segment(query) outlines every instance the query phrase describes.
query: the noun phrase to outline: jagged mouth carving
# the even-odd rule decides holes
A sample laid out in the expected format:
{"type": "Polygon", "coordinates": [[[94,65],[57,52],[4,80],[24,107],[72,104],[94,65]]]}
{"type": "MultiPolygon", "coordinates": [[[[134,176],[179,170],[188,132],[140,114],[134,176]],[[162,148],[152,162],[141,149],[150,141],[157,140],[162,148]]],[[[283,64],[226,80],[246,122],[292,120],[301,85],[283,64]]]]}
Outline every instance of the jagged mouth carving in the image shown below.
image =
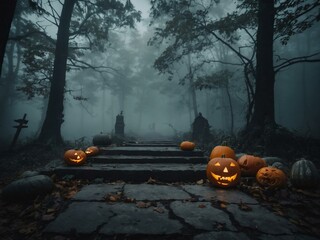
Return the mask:
{"type": "Polygon", "coordinates": [[[237,173],[229,177],[227,176],[223,176],[215,174],[211,172],[210,172],[213,177],[218,183],[219,184],[224,185],[228,185],[236,179],[238,174],[237,173]]]}

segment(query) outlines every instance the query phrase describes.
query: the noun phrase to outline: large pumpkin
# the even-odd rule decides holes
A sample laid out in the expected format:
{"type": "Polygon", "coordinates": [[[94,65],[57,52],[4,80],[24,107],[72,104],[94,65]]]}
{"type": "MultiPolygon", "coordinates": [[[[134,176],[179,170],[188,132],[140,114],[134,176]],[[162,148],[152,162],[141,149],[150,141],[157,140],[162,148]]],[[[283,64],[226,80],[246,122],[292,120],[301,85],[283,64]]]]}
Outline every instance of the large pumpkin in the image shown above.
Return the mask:
{"type": "Polygon", "coordinates": [[[214,158],[209,161],[207,165],[206,171],[207,177],[212,184],[216,186],[226,188],[236,186],[239,182],[241,175],[240,167],[236,161],[230,158],[221,157],[219,158],[214,158]]]}
{"type": "Polygon", "coordinates": [[[86,158],[87,156],[85,152],[81,150],[71,149],[69,150],[67,150],[64,155],[64,159],[67,165],[81,165],[85,163],[86,162],[86,158]]]}
{"type": "Polygon", "coordinates": [[[319,183],[318,184],[319,178],[319,174],[317,169],[313,162],[310,161],[310,160],[302,159],[293,164],[291,168],[290,175],[290,180],[293,186],[299,188],[310,188],[317,187],[319,183]]]}
{"type": "Polygon", "coordinates": [[[254,177],[258,171],[260,169],[267,166],[266,162],[261,158],[256,156],[250,155],[242,155],[237,161],[240,167],[242,176],[252,176],[254,177]]]}
{"type": "Polygon", "coordinates": [[[274,167],[263,167],[257,172],[256,177],[257,182],[262,186],[267,187],[268,187],[271,189],[280,188],[285,186],[287,181],[287,178],[284,172],[281,170],[274,167]]]}
{"type": "Polygon", "coordinates": [[[186,151],[190,151],[194,150],[195,146],[195,143],[188,141],[183,141],[182,143],[181,141],[180,148],[181,150],[186,151]]]}
{"type": "Polygon", "coordinates": [[[99,152],[99,148],[95,146],[92,146],[88,147],[85,151],[86,155],[89,156],[93,156],[98,154],[99,152]]]}
{"type": "Polygon", "coordinates": [[[223,144],[215,147],[213,149],[211,152],[210,157],[210,159],[217,158],[221,158],[223,155],[226,158],[231,158],[235,160],[236,160],[236,156],[234,150],[228,146],[225,146],[224,143],[223,144]]]}

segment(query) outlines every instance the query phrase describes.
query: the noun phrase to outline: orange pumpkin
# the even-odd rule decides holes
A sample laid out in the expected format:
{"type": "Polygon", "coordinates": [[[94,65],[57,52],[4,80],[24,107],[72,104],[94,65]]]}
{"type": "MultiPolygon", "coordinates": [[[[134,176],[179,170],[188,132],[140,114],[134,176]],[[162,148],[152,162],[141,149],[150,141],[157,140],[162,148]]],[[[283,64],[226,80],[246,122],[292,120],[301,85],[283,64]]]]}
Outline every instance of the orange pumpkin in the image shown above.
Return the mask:
{"type": "Polygon", "coordinates": [[[88,147],[85,151],[86,155],[89,156],[93,156],[98,154],[99,152],[99,148],[95,146],[92,146],[88,147]]]}
{"type": "Polygon", "coordinates": [[[182,143],[181,141],[180,148],[181,150],[186,151],[190,151],[194,150],[195,146],[195,143],[188,141],[183,141],[182,143]]]}
{"type": "Polygon", "coordinates": [[[240,167],[242,176],[256,176],[256,174],[260,168],[268,166],[267,165],[266,163],[262,158],[251,155],[242,155],[237,161],[240,167]]]}
{"type": "Polygon", "coordinates": [[[219,187],[226,188],[235,186],[239,183],[241,175],[240,167],[239,166],[237,162],[231,158],[228,158],[222,157],[220,158],[214,158],[209,161],[207,165],[206,171],[207,177],[212,184],[219,187]]]}
{"type": "Polygon", "coordinates": [[[274,167],[263,167],[257,172],[256,177],[257,182],[262,186],[267,187],[268,187],[271,189],[284,187],[285,186],[287,181],[287,177],[285,173],[281,170],[274,167]]]}
{"type": "Polygon", "coordinates": [[[71,149],[69,150],[67,150],[64,155],[64,159],[67,165],[81,165],[85,163],[86,161],[87,156],[85,152],[81,150],[71,149]]]}
{"type": "Polygon", "coordinates": [[[231,158],[235,160],[236,160],[236,156],[234,150],[231,148],[222,144],[224,145],[220,145],[213,148],[210,155],[210,159],[217,158],[215,157],[221,158],[224,154],[225,158],[231,158]]]}

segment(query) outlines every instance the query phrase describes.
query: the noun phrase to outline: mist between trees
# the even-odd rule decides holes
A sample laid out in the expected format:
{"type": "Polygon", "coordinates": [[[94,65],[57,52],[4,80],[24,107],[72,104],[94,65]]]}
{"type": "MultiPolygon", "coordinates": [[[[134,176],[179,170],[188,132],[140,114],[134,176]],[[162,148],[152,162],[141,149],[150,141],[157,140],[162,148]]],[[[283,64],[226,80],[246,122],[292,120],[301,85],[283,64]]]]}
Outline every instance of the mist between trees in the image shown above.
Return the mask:
{"type": "Polygon", "coordinates": [[[89,1],[73,0],[63,2],[43,1],[17,1],[4,56],[0,82],[0,102],[2,109],[0,120],[1,143],[9,144],[14,134],[13,120],[28,114],[29,127],[21,132],[21,141],[36,139],[50,143],[58,143],[64,140],[74,140],[83,137],[90,139],[99,132],[113,134],[116,115],[123,111],[126,135],[134,136],[179,136],[191,130],[191,124],[199,111],[207,118],[213,131],[223,131],[228,134],[235,134],[244,129],[263,129],[268,123],[276,123],[305,136],[320,137],[320,111],[319,104],[320,74],[319,56],[320,48],[319,1],[238,1],[236,6],[233,1],[160,0],[144,1],[89,1]]]}

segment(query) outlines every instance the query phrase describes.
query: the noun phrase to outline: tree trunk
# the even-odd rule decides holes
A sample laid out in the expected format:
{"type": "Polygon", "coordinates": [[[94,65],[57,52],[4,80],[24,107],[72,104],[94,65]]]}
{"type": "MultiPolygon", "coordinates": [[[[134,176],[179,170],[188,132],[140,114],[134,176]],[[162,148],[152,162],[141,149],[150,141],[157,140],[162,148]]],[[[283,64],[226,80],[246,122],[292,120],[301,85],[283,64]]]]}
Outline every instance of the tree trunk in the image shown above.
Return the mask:
{"type": "Polygon", "coordinates": [[[188,57],[189,73],[190,77],[189,80],[189,84],[191,97],[192,103],[192,107],[194,114],[194,120],[198,115],[197,102],[196,95],[196,91],[194,85],[192,69],[191,62],[191,58],[189,53],[188,57]]]}
{"type": "Polygon", "coordinates": [[[61,126],[63,122],[64,98],[64,94],[66,78],[66,68],[68,53],[69,31],[70,23],[73,10],[76,0],[69,0],[64,2],[61,14],[60,21],[57,34],[57,39],[55,52],[54,67],[50,91],[47,111],[45,120],[40,133],[39,140],[44,143],[49,143],[62,144],[63,142],[61,135],[61,126]]]}
{"type": "Polygon", "coordinates": [[[13,19],[16,6],[17,0],[1,0],[0,3],[0,54],[0,75],[1,77],[2,66],[4,58],[6,47],[7,41],[9,36],[11,25],[13,19]]]}
{"type": "Polygon", "coordinates": [[[273,45],[274,23],[274,17],[275,13],[274,6],[274,0],[259,0],[258,20],[257,41],[257,50],[256,59],[257,63],[256,70],[257,77],[256,82],[256,89],[254,97],[255,102],[254,111],[251,122],[249,125],[250,128],[257,127],[262,130],[266,124],[275,124],[274,103],[274,90],[275,76],[273,66],[273,45]]]}

